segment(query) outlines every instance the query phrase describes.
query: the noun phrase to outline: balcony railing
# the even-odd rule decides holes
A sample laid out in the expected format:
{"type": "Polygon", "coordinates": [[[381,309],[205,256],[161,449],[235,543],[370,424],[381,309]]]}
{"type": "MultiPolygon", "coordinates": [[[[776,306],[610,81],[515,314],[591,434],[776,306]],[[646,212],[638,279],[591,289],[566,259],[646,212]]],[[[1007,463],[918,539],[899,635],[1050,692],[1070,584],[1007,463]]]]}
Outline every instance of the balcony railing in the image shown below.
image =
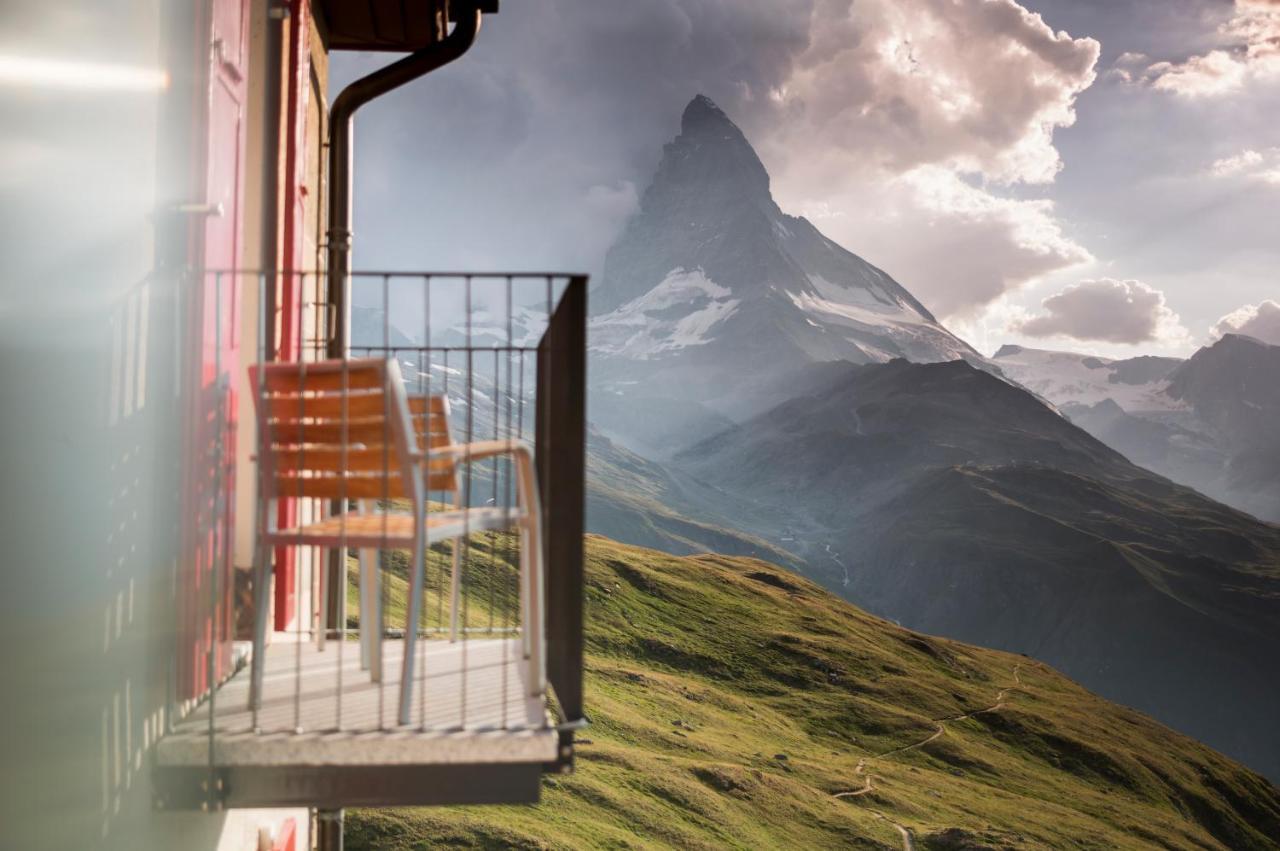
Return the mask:
{"type": "Polygon", "coordinates": [[[191,469],[187,475],[181,602],[171,689],[175,721],[155,751],[162,807],[321,806],[507,802],[536,800],[540,773],[572,767],[574,730],[582,724],[582,549],[584,480],[586,279],[556,274],[353,273],[339,302],[353,306],[347,316],[335,316],[324,275],[229,271],[201,273],[188,282],[189,303],[203,308],[192,330],[202,341],[191,375],[191,469]]]}

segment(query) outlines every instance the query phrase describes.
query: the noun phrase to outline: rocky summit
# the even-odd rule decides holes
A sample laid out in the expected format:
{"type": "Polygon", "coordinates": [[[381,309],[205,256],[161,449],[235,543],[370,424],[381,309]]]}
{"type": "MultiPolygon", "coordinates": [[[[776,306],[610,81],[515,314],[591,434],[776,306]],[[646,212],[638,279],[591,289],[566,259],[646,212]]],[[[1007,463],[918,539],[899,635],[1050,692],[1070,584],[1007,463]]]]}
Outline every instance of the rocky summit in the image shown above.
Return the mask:
{"type": "Polygon", "coordinates": [[[771,196],[769,174],[741,130],[709,99],[699,94],[684,109],[679,136],[668,143],[638,211],[609,252],[602,282],[592,294],[591,346],[597,390],[592,417],[606,429],[640,445],[665,444],[677,434],[702,436],[780,399],[771,389],[790,371],[811,363],[840,360],[869,364],[903,357],[918,362],[982,359],[977,352],[938,323],[929,310],[886,273],[827,238],[806,219],[784,213],[771,196]],[[664,435],[649,432],[644,411],[663,410],[664,435]]]}

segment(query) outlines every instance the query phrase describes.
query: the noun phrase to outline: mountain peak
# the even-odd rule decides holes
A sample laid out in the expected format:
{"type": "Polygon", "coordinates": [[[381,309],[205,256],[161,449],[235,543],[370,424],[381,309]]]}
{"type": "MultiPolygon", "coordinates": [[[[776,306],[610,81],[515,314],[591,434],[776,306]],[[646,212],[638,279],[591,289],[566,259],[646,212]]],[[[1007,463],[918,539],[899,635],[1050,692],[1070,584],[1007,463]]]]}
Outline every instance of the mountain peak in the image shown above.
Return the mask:
{"type": "Polygon", "coordinates": [[[655,375],[688,359],[699,363],[708,382],[735,404],[738,395],[712,374],[755,368],[762,374],[788,370],[808,363],[844,360],[864,362],[904,356],[927,361],[979,356],[939,325],[931,314],[890,276],[823,236],[808,220],[783,213],[771,195],[769,174],[745,135],[711,99],[700,93],[688,102],[681,117],[681,133],[664,146],[654,177],[642,196],[639,208],[607,255],[602,283],[592,293],[592,306],[601,321],[593,327],[594,350],[618,357],[618,369],[635,392],[635,359],[649,361],[644,370],[655,375]]]}
{"type": "Polygon", "coordinates": [[[666,146],[655,182],[661,195],[664,188],[674,189],[678,195],[688,192],[690,184],[697,184],[700,195],[714,186],[709,200],[717,204],[746,202],[756,206],[768,208],[773,206],[767,172],[747,138],[726,114],[707,96],[698,93],[687,105],[682,115],[680,135],[666,146]]]}
{"type": "Polygon", "coordinates": [[[1249,335],[1238,333],[1226,333],[1209,348],[1234,349],[1257,348],[1265,348],[1269,345],[1261,339],[1249,335]]]}
{"type": "Polygon", "coordinates": [[[725,113],[707,96],[702,94],[696,94],[686,107],[681,118],[681,133],[688,133],[696,127],[717,123],[732,126],[737,129],[725,113]]]}

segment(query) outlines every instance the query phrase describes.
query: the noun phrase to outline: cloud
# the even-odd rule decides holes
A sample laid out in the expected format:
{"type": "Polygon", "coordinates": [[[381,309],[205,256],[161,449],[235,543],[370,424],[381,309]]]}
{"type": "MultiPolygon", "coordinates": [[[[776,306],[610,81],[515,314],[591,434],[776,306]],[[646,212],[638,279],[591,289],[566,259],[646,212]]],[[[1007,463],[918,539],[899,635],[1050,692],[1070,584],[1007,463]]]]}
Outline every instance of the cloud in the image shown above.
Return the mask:
{"type": "Polygon", "coordinates": [[[1240,179],[1280,186],[1280,148],[1271,148],[1263,151],[1252,149],[1246,149],[1235,155],[1213,161],[1208,171],[1212,177],[1223,179],[1240,179]]]}
{"type": "Polygon", "coordinates": [[[1087,280],[1068,287],[1042,301],[1043,313],[1016,322],[1012,329],[1031,337],[1069,337],[1077,340],[1127,344],[1154,342],[1174,342],[1186,339],[1187,333],[1178,316],[1166,305],[1164,293],[1136,280],[1103,279],[1087,280]]]}
{"type": "MultiPolygon", "coordinates": [[[[359,263],[370,266],[570,266],[596,272],[632,201],[626,186],[645,187],[665,143],[675,135],[681,110],[694,92],[706,92],[744,129],[769,169],[783,208],[814,213],[830,236],[884,266],[942,315],[970,313],[1037,276],[1089,256],[1065,235],[1049,202],[1027,197],[1027,186],[1049,186],[1062,167],[1053,132],[1074,122],[1074,99],[1093,82],[1099,43],[1055,31],[1013,0],[594,0],[545,0],[535,13],[532,4],[511,4],[491,20],[467,59],[362,110],[357,144],[357,247],[359,263]]],[[[332,86],[383,63],[382,56],[334,56],[332,86]]]]}
{"type": "Polygon", "coordinates": [[[1223,317],[1214,325],[1211,334],[1215,339],[1229,333],[1241,334],[1253,337],[1274,345],[1280,345],[1280,304],[1272,300],[1265,300],[1256,305],[1246,305],[1223,317]]]}
{"type": "Polygon", "coordinates": [[[1011,0],[918,0],[909,4],[894,0],[832,1],[815,4],[807,47],[795,57],[792,71],[771,98],[750,98],[760,117],[776,129],[771,134],[772,151],[805,142],[830,152],[812,175],[816,180],[831,173],[877,168],[900,174],[922,165],[939,165],[1000,182],[1048,183],[1062,167],[1052,138],[1054,130],[1074,123],[1074,98],[1094,81],[1098,42],[1054,32],[1042,19],[1011,0]]]}
{"type": "Polygon", "coordinates": [[[954,321],[970,320],[1028,282],[1093,259],[1089,252],[1063,234],[1050,201],[1003,198],[970,183],[949,169],[938,166],[921,166],[875,189],[860,188],[857,195],[843,195],[832,205],[848,211],[847,215],[820,221],[823,228],[891,273],[936,314],[954,321]]]}
{"type": "Polygon", "coordinates": [[[1074,99],[1094,81],[1099,43],[1052,30],[1041,18],[1009,0],[979,2],[867,0],[823,3],[810,26],[811,44],[797,56],[787,83],[763,103],[743,103],[749,133],[758,138],[766,164],[779,166],[775,175],[783,206],[816,211],[829,235],[887,269],[938,315],[953,320],[971,318],[1005,295],[1044,275],[1092,259],[1088,251],[1065,235],[1049,200],[1006,197],[1005,186],[1052,184],[1062,165],[1052,134],[1075,121],[1074,99]]]}
{"type": "Polygon", "coordinates": [[[1156,89],[1191,98],[1207,97],[1237,92],[1253,79],[1265,79],[1280,75],[1280,3],[1275,0],[1236,0],[1233,15],[1218,30],[1219,47],[1176,61],[1164,61],[1150,64],[1140,78],[1156,89]]]}

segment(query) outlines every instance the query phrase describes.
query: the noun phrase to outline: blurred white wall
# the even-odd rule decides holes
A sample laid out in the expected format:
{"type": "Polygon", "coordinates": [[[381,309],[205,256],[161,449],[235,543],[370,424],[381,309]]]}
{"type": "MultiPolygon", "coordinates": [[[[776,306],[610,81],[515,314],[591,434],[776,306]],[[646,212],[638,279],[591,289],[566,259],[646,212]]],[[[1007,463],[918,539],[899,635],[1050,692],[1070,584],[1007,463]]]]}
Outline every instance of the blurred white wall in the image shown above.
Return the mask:
{"type": "Polygon", "coordinates": [[[164,33],[196,4],[159,0],[47,0],[0,4],[0,484],[0,755],[0,848],[88,849],[235,848],[284,814],[166,814],[151,808],[150,750],[163,730],[174,639],[175,557],[179,526],[178,303],[175,278],[156,267],[170,249],[155,237],[166,205],[185,198],[181,186],[166,185],[163,140],[183,133],[164,124],[191,106],[170,52],[164,33]]]}

